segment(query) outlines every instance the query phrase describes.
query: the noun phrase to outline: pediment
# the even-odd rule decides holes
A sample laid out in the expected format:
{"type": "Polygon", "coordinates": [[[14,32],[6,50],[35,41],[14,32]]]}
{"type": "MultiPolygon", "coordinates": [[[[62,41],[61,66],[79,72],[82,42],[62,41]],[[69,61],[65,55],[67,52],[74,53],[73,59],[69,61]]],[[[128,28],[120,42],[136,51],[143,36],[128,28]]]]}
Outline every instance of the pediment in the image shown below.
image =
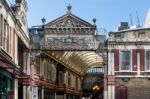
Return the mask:
{"type": "Polygon", "coordinates": [[[79,27],[91,27],[92,29],[93,25],[78,17],[72,14],[69,15],[67,14],[63,16],[58,18],[58,19],[55,20],[44,25],[46,26],[43,27],[48,28],[57,28],[55,27],[61,28],[59,27],[64,28],[79,27]]]}

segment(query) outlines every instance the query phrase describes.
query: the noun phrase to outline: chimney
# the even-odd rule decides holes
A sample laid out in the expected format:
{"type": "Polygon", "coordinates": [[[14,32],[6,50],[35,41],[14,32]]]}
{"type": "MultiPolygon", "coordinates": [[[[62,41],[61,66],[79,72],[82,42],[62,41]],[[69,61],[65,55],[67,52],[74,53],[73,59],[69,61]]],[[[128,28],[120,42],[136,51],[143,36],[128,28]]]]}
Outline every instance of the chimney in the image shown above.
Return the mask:
{"type": "Polygon", "coordinates": [[[119,26],[118,27],[118,31],[122,30],[129,29],[128,22],[121,22],[119,26]]]}

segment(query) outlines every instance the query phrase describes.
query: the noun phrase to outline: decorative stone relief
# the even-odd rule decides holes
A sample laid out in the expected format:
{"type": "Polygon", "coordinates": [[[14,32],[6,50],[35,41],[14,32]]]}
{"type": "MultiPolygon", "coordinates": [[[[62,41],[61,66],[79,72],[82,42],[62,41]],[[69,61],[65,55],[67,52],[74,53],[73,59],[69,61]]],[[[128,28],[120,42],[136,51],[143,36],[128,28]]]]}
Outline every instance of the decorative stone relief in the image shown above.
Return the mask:
{"type": "Polygon", "coordinates": [[[85,25],[70,18],[69,18],[67,19],[66,19],[51,26],[52,27],[85,27],[85,25]]]}
{"type": "Polygon", "coordinates": [[[98,43],[93,37],[89,38],[81,37],[83,38],[79,37],[81,38],[77,37],[73,37],[70,36],[66,37],[53,37],[45,38],[45,43],[41,45],[41,49],[56,50],[96,50],[98,47],[98,43]]]}
{"type": "Polygon", "coordinates": [[[49,28],[44,30],[46,34],[94,34],[94,32],[95,32],[93,28],[86,28],[82,27],[84,28],[49,28]]]}

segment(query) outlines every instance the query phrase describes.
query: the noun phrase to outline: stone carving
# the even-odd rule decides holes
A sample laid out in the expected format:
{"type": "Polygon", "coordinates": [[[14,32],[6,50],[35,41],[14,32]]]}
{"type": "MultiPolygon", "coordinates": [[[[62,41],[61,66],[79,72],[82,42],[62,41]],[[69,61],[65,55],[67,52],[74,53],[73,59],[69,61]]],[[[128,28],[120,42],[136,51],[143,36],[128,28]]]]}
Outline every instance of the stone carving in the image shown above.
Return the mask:
{"type": "Polygon", "coordinates": [[[98,44],[94,38],[85,38],[73,37],[67,36],[69,37],[52,37],[46,38],[44,44],[41,45],[41,49],[56,50],[96,50],[98,48],[98,44]]]}
{"type": "Polygon", "coordinates": [[[97,50],[99,41],[97,42],[95,37],[96,25],[93,25],[85,21],[74,15],[70,13],[68,14],[67,12],[67,14],[49,23],[44,25],[43,31],[44,35],[43,43],[40,43],[40,48],[43,50],[97,50]]]}
{"type": "Polygon", "coordinates": [[[79,22],[78,22],[71,18],[67,18],[69,19],[62,20],[62,21],[55,24],[50,27],[69,27],[67,28],[72,27],[85,27],[85,25],[79,22]]]}
{"type": "Polygon", "coordinates": [[[93,35],[95,31],[94,30],[93,28],[77,28],[71,27],[73,28],[51,28],[45,29],[45,33],[48,34],[92,34],[93,35]]]}

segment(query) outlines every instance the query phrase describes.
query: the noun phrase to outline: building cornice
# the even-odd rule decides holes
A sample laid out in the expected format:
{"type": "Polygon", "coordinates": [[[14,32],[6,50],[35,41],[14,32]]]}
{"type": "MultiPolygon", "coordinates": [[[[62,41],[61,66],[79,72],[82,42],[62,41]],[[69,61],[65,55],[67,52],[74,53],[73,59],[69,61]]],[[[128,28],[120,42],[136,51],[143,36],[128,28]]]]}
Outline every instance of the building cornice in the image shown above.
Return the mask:
{"type": "Polygon", "coordinates": [[[150,41],[107,41],[107,45],[150,45],[150,41]]]}

